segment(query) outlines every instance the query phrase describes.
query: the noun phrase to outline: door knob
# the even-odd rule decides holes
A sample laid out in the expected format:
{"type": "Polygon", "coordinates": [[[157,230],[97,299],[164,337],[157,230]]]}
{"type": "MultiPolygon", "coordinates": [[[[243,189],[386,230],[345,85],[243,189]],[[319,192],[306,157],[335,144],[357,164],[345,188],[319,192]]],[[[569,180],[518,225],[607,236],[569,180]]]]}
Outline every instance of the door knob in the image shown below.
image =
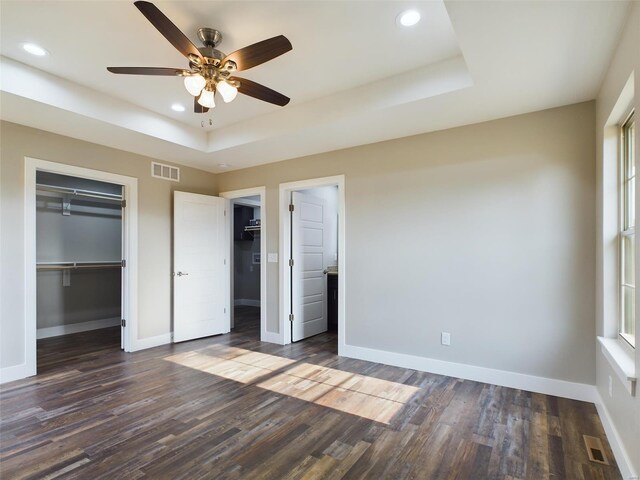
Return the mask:
{"type": "Polygon", "coordinates": [[[188,273],[179,271],[175,274],[178,276],[184,276],[189,275],[188,273]]]}

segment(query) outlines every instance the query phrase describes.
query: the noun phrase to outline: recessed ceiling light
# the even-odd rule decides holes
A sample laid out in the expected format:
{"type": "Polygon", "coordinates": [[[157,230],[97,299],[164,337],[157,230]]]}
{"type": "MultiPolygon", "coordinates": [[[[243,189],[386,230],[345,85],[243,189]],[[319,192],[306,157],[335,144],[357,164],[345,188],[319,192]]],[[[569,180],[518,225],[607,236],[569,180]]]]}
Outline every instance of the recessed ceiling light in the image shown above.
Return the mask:
{"type": "Polygon", "coordinates": [[[221,168],[229,168],[230,166],[231,165],[227,164],[221,163],[223,164],[218,164],[218,167],[221,168]]]}
{"type": "Polygon", "coordinates": [[[401,13],[397,18],[397,22],[401,25],[406,27],[415,25],[420,21],[421,17],[419,12],[415,10],[408,10],[401,13]]]}
{"type": "Polygon", "coordinates": [[[177,112],[183,112],[185,111],[185,107],[181,104],[175,103],[171,105],[171,109],[177,112]]]}
{"type": "Polygon", "coordinates": [[[25,43],[22,45],[24,50],[33,55],[40,56],[44,56],[48,54],[47,50],[33,43],[25,43]]]}

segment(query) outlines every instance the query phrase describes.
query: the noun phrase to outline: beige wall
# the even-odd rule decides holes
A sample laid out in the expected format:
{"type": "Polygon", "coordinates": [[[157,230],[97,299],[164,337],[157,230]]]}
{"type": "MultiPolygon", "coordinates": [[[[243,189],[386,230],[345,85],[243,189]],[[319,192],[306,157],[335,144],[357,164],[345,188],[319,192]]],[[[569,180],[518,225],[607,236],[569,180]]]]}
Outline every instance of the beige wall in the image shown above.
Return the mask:
{"type": "Polygon", "coordinates": [[[141,339],[169,333],[171,329],[171,252],[172,190],[180,190],[213,195],[217,192],[215,175],[181,166],[181,181],[178,183],[152,178],[150,174],[150,158],[113,149],[9,123],[3,121],[0,126],[1,143],[0,184],[0,229],[2,233],[0,243],[0,263],[1,267],[0,288],[0,366],[7,367],[24,363],[24,305],[25,297],[24,282],[24,156],[120,174],[138,178],[139,212],[139,300],[138,338],[141,339]]]}
{"type": "MultiPolygon", "coordinates": [[[[597,255],[597,310],[596,327],[599,335],[615,336],[617,332],[617,255],[615,234],[617,229],[617,182],[616,159],[602,153],[610,148],[604,141],[605,125],[630,75],[634,74],[636,125],[640,108],[640,2],[635,2],[596,101],[597,169],[597,255]]],[[[598,347],[594,347],[597,353],[597,388],[636,472],[640,474],[640,387],[636,387],[636,397],[631,397],[598,347]],[[613,397],[608,394],[609,376],[613,382],[613,397]]],[[[637,352],[640,342],[635,351],[635,371],[640,373],[640,356],[637,352]]],[[[640,337],[640,315],[636,315],[636,338],[640,337]]],[[[636,312],[640,312],[640,296],[636,296],[636,312]]],[[[640,131],[636,129],[636,149],[640,142],[640,131]]],[[[640,205],[640,195],[636,195],[636,213],[640,205]]],[[[640,237],[636,235],[636,252],[640,247],[640,237]]],[[[636,264],[636,279],[640,273],[640,265],[636,264]]],[[[636,261],[640,263],[640,256],[636,256],[636,261]]],[[[636,153],[636,163],[640,156],[636,153]]]]}
{"type": "MultiPolygon", "coordinates": [[[[590,384],[595,382],[594,322],[595,248],[595,178],[594,103],[590,102],[510,118],[349,149],[222,174],[217,177],[220,192],[265,185],[267,189],[268,232],[267,251],[278,252],[278,185],[283,182],[342,174],[346,177],[346,340],[347,344],[590,384]],[[440,331],[452,333],[452,346],[440,346],[440,331]]],[[[268,330],[278,332],[278,265],[268,263],[268,330]]]]}

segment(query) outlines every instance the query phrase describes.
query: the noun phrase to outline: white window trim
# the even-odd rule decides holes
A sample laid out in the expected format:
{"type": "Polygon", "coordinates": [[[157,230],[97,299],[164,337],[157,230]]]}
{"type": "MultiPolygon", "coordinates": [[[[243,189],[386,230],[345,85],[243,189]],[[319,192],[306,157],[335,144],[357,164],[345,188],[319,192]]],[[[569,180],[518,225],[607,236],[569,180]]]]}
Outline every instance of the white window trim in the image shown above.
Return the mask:
{"type": "Polygon", "coordinates": [[[635,365],[634,352],[632,348],[627,342],[620,339],[598,337],[602,352],[629,393],[634,397],[637,380],[635,365]]]}
{"type": "MultiPolygon", "coordinates": [[[[619,174],[618,175],[618,217],[619,221],[618,230],[618,270],[617,274],[618,286],[618,308],[616,322],[616,339],[621,345],[623,351],[630,352],[632,360],[635,355],[635,347],[621,330],[621,324],[623,320],[624,310],[624,287],[636,289],[636,285],[632,285],[624,283],[624,276],[625,262],[622,245],[622,238],[635,235],[635,221],[633,226],[625,229],[626,223],[626,206],[627,204],[625,196],[627,183],[636,180],[637,172],[631,177],[627,179],[626,162],[626,149],[624,133],[624,127],[631,118],[635,116],[633,105],[632,103],[627,109],[618,124],[618,135],[619,141],[616,161],[619,174]]],[[[621,362],[626,363],[625,358],[621,362]]],[[[637,213],[637,208],[633,211],[637,213]]],[[[637,340],[637,331],[635,340],[637,340]]]]}
{"type": "MultiPolygon", "coordinates": [[[[633,347],[619,335],[622,303],[622,289],[621,285],[623,261],[621,247],[621,236],[624,224],[622,208],[623,194],[622,189],[624,173],[620,167],[620,159],[622,143],[622,127],[634,109],[634,77],[633,72],[629,77],[604,125],[603,168],[615,168],[615,171],[608,170],[615,179],[615,185],[610,183],[611,177],[604,179],[608,183],[603,183],[604,195],[608,188],[617,192],[615,199],[603,195],[603,208],[613,215],[615,209],[614,225],[604,215],[603,220],[604,247],[603,254],[605,258],[603,266],[603,314],[601,329],[602,335],[597,337],[596,346],[600,348],[605,358],[631,395],[635,395],[635,384],[637,380],[635,365],[638,349],[633,347]],[[613,251],[606,247],[608,241],[614,243],[613,251]],[[618,141],[611,142],[615,136],[618,141]]],[[[632,230],[627,230],[626,234],[636,233],[632,230]]],[[[636,341],[640,336],[640,332],[636,332],[636,341]]],[[[637,265],[640,258],[636,258],[637,265]]],[[[636,204],[636,213],[639,211],[636,204]]]]}

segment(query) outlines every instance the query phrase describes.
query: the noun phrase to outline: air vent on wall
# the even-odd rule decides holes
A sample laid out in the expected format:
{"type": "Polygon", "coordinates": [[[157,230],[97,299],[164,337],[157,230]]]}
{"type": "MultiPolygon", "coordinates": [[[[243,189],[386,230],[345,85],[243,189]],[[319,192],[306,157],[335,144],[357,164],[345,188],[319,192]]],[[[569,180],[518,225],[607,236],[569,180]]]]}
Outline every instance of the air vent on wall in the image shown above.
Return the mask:
{"type": "Polygon", "coordinates": [[[152,165],[152,177],[159,178],[179,182],[180,176],[180,172],[179,168],[162,164],[156,162],[152,162],[151,167],[152,165]]]}

